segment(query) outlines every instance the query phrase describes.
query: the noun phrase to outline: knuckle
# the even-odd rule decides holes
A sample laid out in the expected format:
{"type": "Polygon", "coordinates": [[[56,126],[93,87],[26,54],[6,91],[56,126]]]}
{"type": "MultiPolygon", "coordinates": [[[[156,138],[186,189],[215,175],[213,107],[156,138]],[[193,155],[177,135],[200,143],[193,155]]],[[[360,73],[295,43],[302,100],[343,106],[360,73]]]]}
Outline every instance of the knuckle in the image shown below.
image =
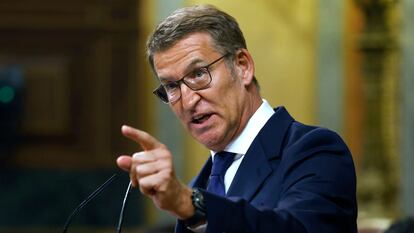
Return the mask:
{"type": "Polygon", "coordinates": [[[172,160],[172,156],[171,152],[167,149],[164,149],[160,151],[159,154],[159,158],[165,160],[172,160]]]}
{"type": "Polygon", "coordinates": [[[137,166],[136,170],[137,176],[137,177],[141,177],[145,176],[148,172],[146,168],[141,166],[137,166]]]}
{"type": "Polygon", "coordinates": [[[160,178],[165,182],[169,182],[172,178],[173,177],[172,174],[171,169],[167,169],[169,168],[165,169],[164,168],[163,172],[160,173],[160,178]]]}
{"type": "Polygon", "coordinates": [[[142,166],[138,166],[135,168],[136,176],[139,177],[140,177],[143,172],[144,172],[144,168],[142,166]]]}
{"type": "Polygon", "coordinates": [[[139,159],[139,157],[144,153],[142,152],[137,152],[132,155],[133,159],[139,159]]]}

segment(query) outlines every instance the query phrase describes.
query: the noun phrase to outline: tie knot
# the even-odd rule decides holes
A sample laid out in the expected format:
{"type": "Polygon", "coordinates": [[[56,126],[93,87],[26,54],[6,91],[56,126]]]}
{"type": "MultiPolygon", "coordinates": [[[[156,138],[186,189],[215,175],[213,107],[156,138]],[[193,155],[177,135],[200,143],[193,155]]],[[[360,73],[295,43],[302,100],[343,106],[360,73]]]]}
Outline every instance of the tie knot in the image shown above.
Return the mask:
{"type": "Polygon", "coordinates": [[[223,152],[218,152],[214,157],[213,165],[212,168],[211,175],[221,176],[224,177],[226,171],[230,166],[234,160],[235,154],[230,152],[222,151],[223,152]]]}

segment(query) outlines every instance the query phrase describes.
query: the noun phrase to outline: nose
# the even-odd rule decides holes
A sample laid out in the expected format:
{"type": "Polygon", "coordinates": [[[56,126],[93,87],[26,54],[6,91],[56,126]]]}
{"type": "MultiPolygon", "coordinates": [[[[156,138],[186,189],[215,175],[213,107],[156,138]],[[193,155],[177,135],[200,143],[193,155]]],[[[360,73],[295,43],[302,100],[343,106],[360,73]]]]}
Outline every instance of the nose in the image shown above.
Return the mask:
{"type": "Polygon", "coordinates": [[[197,91],[194,91],[187,86],[187,85],[183,83],[182,82],[180,86],[181,94],[181,100],[183,108],[189,110],[187,109],[192,109],[201,98],[197,91]]]}

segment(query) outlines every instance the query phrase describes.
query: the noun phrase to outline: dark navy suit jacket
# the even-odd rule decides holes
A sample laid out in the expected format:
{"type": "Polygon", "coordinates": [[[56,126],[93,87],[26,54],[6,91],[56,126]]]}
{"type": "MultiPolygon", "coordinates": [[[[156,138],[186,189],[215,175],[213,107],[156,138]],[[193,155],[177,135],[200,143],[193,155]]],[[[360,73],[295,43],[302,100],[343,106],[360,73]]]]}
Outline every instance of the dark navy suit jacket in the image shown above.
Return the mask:
{"type": "MultiPolygon", "coordinates": [[[[357,226],[356,179],[354,166],[350,152],[341,138],[335,133],[327,129],[305,125],[295,121],[283,107],[279,107],[261,130],[251,145],[244,158],[225,197],[222,197],[203,191],[207,210],[207,233],[239,233],[243,232],[268,233],[272,232],[285,233],[357,233],[357,226]]],[[[209,177],[212,163],[210,158],[192,183],[193,187],[205,188],[209,177]]],[[[182,221],[178,221],[176,227],[176,233],[186,233],[193,232],[186,228],[182,221]]]]}

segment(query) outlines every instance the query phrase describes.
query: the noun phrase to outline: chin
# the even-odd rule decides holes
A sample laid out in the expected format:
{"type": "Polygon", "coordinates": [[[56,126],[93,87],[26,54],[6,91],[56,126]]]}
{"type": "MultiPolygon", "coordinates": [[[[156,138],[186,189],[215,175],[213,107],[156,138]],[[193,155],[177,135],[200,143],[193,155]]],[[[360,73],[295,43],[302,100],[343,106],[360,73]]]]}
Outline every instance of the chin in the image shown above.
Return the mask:
{"type": "Polygon", "coordinates": [[[220,143],[222,143],[222,140],[216,136],[210,135],[196,135],[198,136],[194,136],[194,137],[198,142],[202,144],[206,147],[211,150],[215,150],[215,151],[220,147],[220,143]]]}
{"type": "Polygon", "coordinates": [[[211,150],[218,151],[223,149],[223,143],[225,147],[226,136],[227,135],[223,133],[224,129],[225,128],[219,127],[210,127],[210,128],[198,131],[196,130],[192,130],[191,133],[194,139],[195,139],[200,143],[206,147],[211,150]]]}
{"type": "Polygon", "coordinates": [[[201,142],[200,140],[200,144],[201,143],[206,147],[211,150],[219,152],[217,151],[219,151],[223,150],[226,144],[225,144],[223,139],[221,138],[217,138],[217,137],[210,140],[205,140],[201,142]]]}

